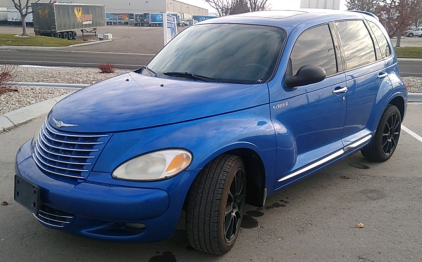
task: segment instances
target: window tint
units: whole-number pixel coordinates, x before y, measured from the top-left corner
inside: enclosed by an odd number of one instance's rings
[[[254,84],[265,82],[271,77],[277,62],[285,37],[285,31],[278,28],[263,26],[232,24],[205,24],[191,27],[181,33],[153,58],[148,65],[149,68],[156,72],[158,77],[173,77],[169,74],[175,72],[192,74],[207,77],[219,82],[241,83]]]
[[[296,75],[297,71],[304,65],[317,65],[325,69],[327,76],[337,73],[337,66],[334,46],[328,25],[324,25],[309,29],[302,33],[296,42],[290,58],[292,75]]]
[[[380,29],[376,24],[372,22],[368,22],[374,34],[380,48],[382,59],[391,55],[391,51],[390,46],[385,36]]]
[[[341,22],[336,22],[345,54],[347,66],[348,69],[350,69],[365,65],[376,61],[375,51],[373,43],[368,31],[366,27],[362,21],[343,21]]]

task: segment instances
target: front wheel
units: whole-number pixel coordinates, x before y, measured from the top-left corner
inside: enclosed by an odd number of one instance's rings
[[[187,202],[187,231],[190,244],[197,250],[213,254],[223,254],[229,251],[233,246],[237,238],[242,220],[246,194],[246,175],[243,162],[239,157],[232,155],[223,155],[218,157],[208,164],[203,169],[195,180],[188,195]]]
[[[399,109],[393,105],[389,105],[384,112],[382,117],[377,128],[375,135],[371,143],[361,150],[362,155],[369,160],[377,162],[383,162],[389,159],[393,154],[398,144],[399,139],[401,130],[401,115]]]
[[[413,33],[409,33],[408,36],[409,37],[413,37]]]

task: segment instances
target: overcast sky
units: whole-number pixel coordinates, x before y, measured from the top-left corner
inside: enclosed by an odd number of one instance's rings
[[[300,7],[300,0],[268,0],[269,5],[270,3],[270,8],[275,10],[286,9],[296,9]],[[194,5],[209,9],[210,14],[211,13],[216,13],[205,1],[201,0],[179,0],[179,1],[188,3]],[[343,3],[346,0],[342,0]]]

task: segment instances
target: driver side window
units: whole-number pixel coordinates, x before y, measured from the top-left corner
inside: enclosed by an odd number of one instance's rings
[[[289,60],[290,67],[287,71],[287,74],[295,75],[300,68],[305,65],[314,65],[322,67],[326,72],[327,77],[336,74],[338,70],[336,59],[335,50],[329,27],[327,24],[315,27],[314,27],[307,30],[302,33],[297,40],[294,47]]]

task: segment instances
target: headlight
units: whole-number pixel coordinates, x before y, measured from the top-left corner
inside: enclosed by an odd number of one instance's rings
[[[168,178],[176,175],[188,167],[192,160],[192,156],[188,151],[182,150],[163,150],[140,156],[130,160],[121,165],[113,172],[112,177],[117,179],[143,181],[153,181]]]

